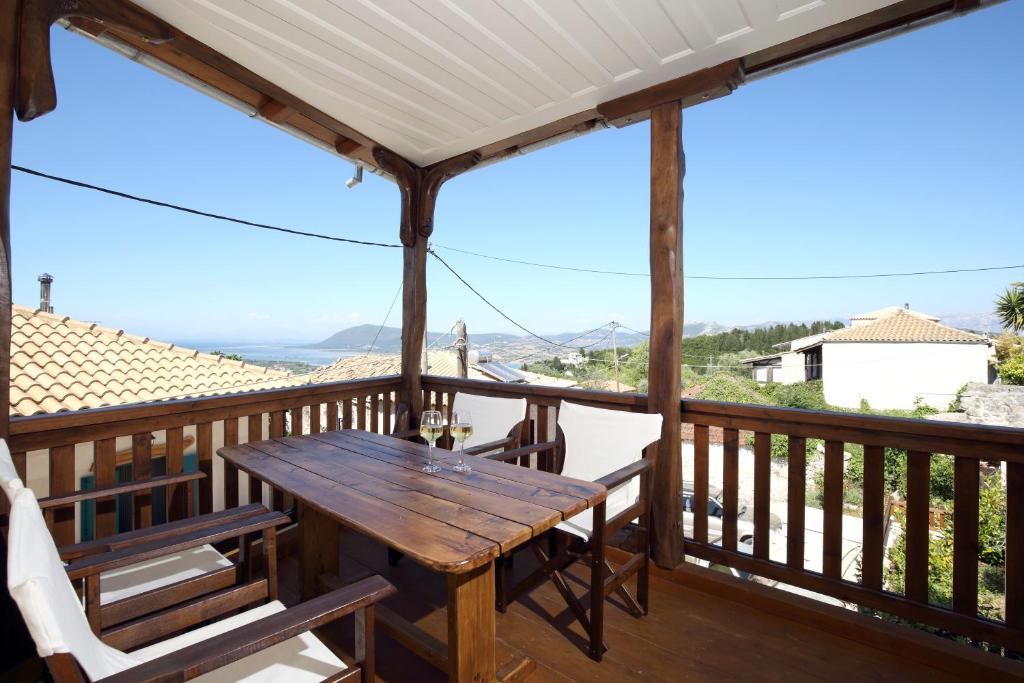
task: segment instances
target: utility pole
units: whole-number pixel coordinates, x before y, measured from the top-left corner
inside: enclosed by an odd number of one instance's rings
[[[461,378],[468,378],[468,342],[467,329],[464,320],[461,319],[456,322],[455,328],[456,334],[456,339],[455,343],[457,352],[457,376]]]
[[[616,392],[621,392],[620,384],[619,355],[617,351],[616,330],[619,326],[618,322],[613,321],[610,323],[613,348],[614,366],[615,374]]]

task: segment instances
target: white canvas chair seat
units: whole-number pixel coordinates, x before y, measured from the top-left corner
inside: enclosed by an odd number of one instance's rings
[[[200,547],[153,559],[101,574],[100,605],[107,604],[130,597],[233,566],[233,562],[224,556],[210,544]],[[0,486],[12,504],[16,493],[24,487],[17,473],[6,442],[0,438]]]
[[[595,481],[642,458],[644,448],[660,438],[662,418],[659,414],[632,413],[591,407],[563,401],[559,413],[558,424],[564,434],[565,450],[562,475],[588,481]],[[609,492],[606,502],[606,518],[610,519],[636,502],[640,493],[640,479],[636,477]],[[555,527],[589,540],[593,526],[593,510],[588,509]]]
[[[233,562],[220,553],[210,544],[142,562],[118,569],[102,573],[100,583],[100,605],[107,604],[152,590],[169,586],[182,581],[201,576],[225,568],[234,566]]]
[[[482,396],[465,393],[456,393],[453,405],[453,411],[468,411],[472,414],[473,433],[464,443],[465,449],[506,438],[511,430],[526,418],[527,399],[511,399]]]
[[[128,654],[105,644],[91,631],[80,601],[66,573],[32,490],[22,489],[16,493],[12,506],[8,543],[8,588],[20,611],[41,657],[64,653],[71,654],[93,682],[283,610],[284,606],[277,601]],[[200,677],[204,681],[230,681],[303,683],[317,681],[344,669],[345,665],[316,637],[307,632]]]
[[[204,683],[311,683],[318,682],[347,668],[343,662],[312,633],[306,632],[209,673],[203,675],[193,680]],[[279,601],[274,601],[164,641],[134,651],[129,654],[140,662],[149,661],[232,630],[284,610],[285,606]]]

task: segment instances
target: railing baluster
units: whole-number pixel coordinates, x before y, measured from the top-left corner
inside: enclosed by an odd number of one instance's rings
[[[380,422],[379,418],[380,400],[378,393],[373,393],[370,398],[370,431],[374,433],[379,433]]]
[[[184,451],[183,427],[172,427],[165,430],[165,447],[166,451],[165,470],[167,474],[177,474],[183,471],[184,461],[183,457]],[[167,521],[176,521],[186,517],[192,512],[187,508],[186,495],[186,488],[190,488],[194,485],[190,482],[182,484],[178,484],[170,486],[165,497],[167,517]]]
[[[954,491],[953,542],[954,546],[953,569],[953,590],[952,605],[954,610],[973,617],[977,614],[978,592],[978,564],[979,504],[980,482],[979,463],[977,459],[957,456],[954,462]]]
[[[207,514],[213,511],[213,435],[212,422],[200,422],[196,427],[198,471],[207,474],[205,478],[198,480],[199,496],[199,514]],[[191,508],[188,515],[192,514]]]
[[[805,565],[805,506],[806,484],[806,438],[802,437],[788,436],[787,468],[787,565],[792,569],[803,570]]]
[[[326,403],[326,417],[327,431],[335,431],[339,429],[339,417],[338,400],[331,400]]]
[[[391,414],[392,408],[392,392],[384,392],[383,399],[383,430],[385,434],[391,434],[392,430],[392,418]]]
[[[290,436],[298,436],[304,434],[304,409],[301,405],[297,407],[293,407],[290,412]]]
[[[223,460],[224,490],[224,504],[225,510],[239,506],[239,471],[236,466]],[[239,426],[237,418],[228,418],[223,421],[223,446],[232,446],[238,444],[239,436]]]
[[[754,488],[754,556],[761,559],[769,559],[770,503],[771,449],[771,434],[758,431],[755,435]]]
[[[308,407],[310,419],[310,423],[309,434],[316,434],[321,433],[321,404],[316,403]]]
[[[723,500],[722,547],[727,550],[736,550],[737,546],[738,479],[738,430],[725,427],[723,431]]]
[[[1005,558],[1005,616],[1007,626],[1014,629],[1024,629],[1024,462],[1007,462],[1007,469],[1006,551]]]
[[[285,424],[285,411],[275,411],[271,413],[270,428],[270,439],[278,439],[284,436]],[[271,487],[272,497],[272,506],[274,511],[282,511],[286,509],[288,500],[282,490]]]
[[[95,441],[93,445],[94,459],[95,486],[99,488],[116,484],[116,439],[108,438]],[[96,500],[94,508],[94,538],[102,538],[114,535],[117,531],[116,501],[114,497]]]
[[[353,425],[353,400],[350,398],[345,398],[342,403],[342,429],[352,429]]]
[[[538,443],[542,443],[549,440],[549,410],[547,406],[538,406],[537,437]],[[549,451],[537,455],[537,468],[547,472],[553,472],[556,465],[554,461],[554,457]]]
[[[355,399],[355,405],[357,424],[357,428],[365,431],[367,427],[367,413],[365,397],[364,396],[360,396]]]
[[[57,495],[71,493],[76,489],[75,474],[75,446],[57,446],[49,450],[50,468],[49,474],[50,488],[50,495]],[[69,505],[53,511],[52,524],[54,539],[58,547],[75,542],[75,505]]]
[[[863,522],[862,531],[863,536],[861,576],[862,586],[876,590],[882,590],[882,572],[883,564],[886,500],[884,489],[884,449],[879,446],[864,446]]]
[[[927,452],[909,451],[907,457],[907,486],[905,548],[905,593],[908,598],[924,603],[928,602],[928,561],[930,482],[930,456]]]
[[[249,415],[247,419],[247,440],[251,442],[263,440],[263,413],[258,413],[253,415]],[[249,503],[263,503],[263,484],[260,480],[253,477],[248,477],[249,485]]]
[[[152,434],[148,432],[132,435],[132,479],[137,480],[149,479],[152,475]],[[134,529],[149,528],[152,524],[152,492],[148,490],[136,492],[133,497],[134,519]]]
[[[709,478],[709,431],[708,426],[694,424],[694,462],[693,525],[693,537],[695,541],[702,543],[708,543],[708,500]]]
[[[823,546],[822,569],[824,575],[833,578],[840,578],[842,573],[842,521],[844,450],[843,442],[829,440],[825,445],[824,479],[823,532]]]

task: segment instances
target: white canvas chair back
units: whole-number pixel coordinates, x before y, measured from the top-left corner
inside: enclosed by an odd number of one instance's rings
[[[0,439],[0,486],[11,503],[13,504],[14,497],[18,490],[25,488],[16,470],[8,445],[4,439]]]
[[[74,656],[91,680],[97,680],[137,665],[140,660],[106,645],[91,631],[81,604],[66,573],[33,492],[23,488],[17,492],[12,505],[8,544],[8,588],[19,609],[41,657],[67,652]]]
[[[505,438],[514,426],[526,419],[527,403],[526,399],[510,399],[481,396],[465,393],[457,393],[454,400],[453,411],[465,410],[471,413],[473,425],[473,433],[464,443],[467,448]]]
[[[558,421],[565,438],[565,451],[562,475],[588,481],[594,481],[642,458],[643,449],[660,438],[663,417],[659,414],[644,414],[590,407],[563,401],[559,412]],[[610,518],[635,503],[640,493],[639,476],[609,492],[606,504],[606,516]],[[588,537],[592,526],[592,511],[588,510],[566,522],[567,530]]]

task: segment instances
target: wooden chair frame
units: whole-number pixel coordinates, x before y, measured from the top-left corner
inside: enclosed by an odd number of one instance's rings
[[[356,644],[355,665],[327,679],[333,683],[359,680],[370,683],[375,680],[374,649],[374,604],[395,593],[395,588],[383,578],[375,575],[241,627],[181,649],[104,679],[104,683],[140,683],[144,681],[189,680],[244,658],[249,655],[351,614],[355,614]],[[45,659],[55,683],[83,683],[88,680],[71,654],[56,654]]]
[[[114,648],[130,649],[182,630],[201,622],[260,601],[277,599],[276,529],[291,522],[287,515],[269,510],[257,503],[61,547],[58,551],[66,566],[69,578],[84,594],[87,619],[94,633]],[[102,605],[100,605],[101,573],[171,554],[236,539],[240,550],[235,565]],[[162,476],[40,499],[39,504],[51,530],[55,510],[76,503],[176,484],[187,484],[207,476],[200,472]],[[258,578],[254,542],[262,536],[262,578]],[[191,502],[191,485],[186,485],[186,500]]]
[[[637,619],[647,614],[649,609],[649,566],[650,520],[649,475],[653,463],[646,456],[595,481],[611,490],[636,477],[640,477],[640,494],[637,501],[610,519],[606,518],[606,504],[602,502],[593,508],[593,527],[589,541],[554,528],[528,545],[541,565],[515,586],[508,586],[508,566],[506,561],[499,561],[496,574],[497,586],[497,609],[504,613],[510,603],[546,577],[550,579],[589,636],[589,657],[600,662],[607,647],[603,640],[605,600],[613,593],[619,596]],[[527,463],[530,455],[548,453],[550,466],[560,470],[564,451],[564,437],[558,428],[555,441],[529,445],[483,457],[497,461]],[[609,537],[634,520],[639,519],[636,551],[616,569],[605,559],[605,547]],[[589,612],[575,595],[563,575],[564,571],[576,562],[586,559],[591,571],[589,594]],[[630,594],[624,583],[633,575],[637,576],[636,598]],[[546,535],[548,550],[544,549],[540,541]]]

